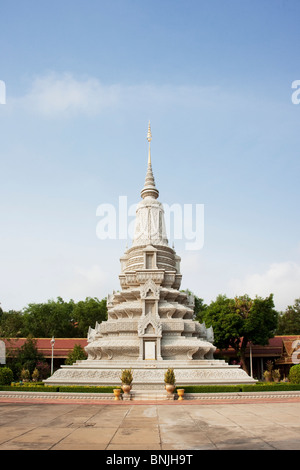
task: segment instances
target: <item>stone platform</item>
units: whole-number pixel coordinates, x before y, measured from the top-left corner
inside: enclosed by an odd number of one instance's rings
[[[115,386],[121,383],[120,377],[122,369],[127,369],[131,368],[133,372],[133,389],[142,390],[161,390],[164,386],[164,375],[169,367],[174,369],[177,384],[181,386],[187,385],[224,384],[248,384],[255,383],[255,380],[249,376],[238,366],[229,365],[223,360],[211,359],[213,360],[173,361],[138,361],[126,362],[106,361],[88,360],[78,361],[71,366],[63,366],[44,382],[49,385],[90,385]]]

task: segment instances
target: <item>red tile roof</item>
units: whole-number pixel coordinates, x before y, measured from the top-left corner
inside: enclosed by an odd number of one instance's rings
[[[259,345],[252,345],[252,356],[255,357],[278,357],[278,358],[282,356],[286,347],[290,344],[297,339],[300,339],[300,335],[285,335],[283,336],[276,336],[269,339],[269,343],[265,346]],[[228,348],[228,350],[216,351],[222,353],[222,354],[234,357],[236,352],[232,348]],[[246,349],[246,356],[250,356],[250,347],[249,342]]]
[[[53,356],[57,358],[65,358],[68,356],[69,352],[73,350],[74,346],[79,344],[84,348],[87,344],[87,338],[55,338],[55,342],[53,350]],[[38,351],[42,353],[45,358],[52,358],[52,347],[50,342],[52,338],[37,338],[36,343]],[[9,339],[4,339],[7,349],[16,349],[21,347],[25,343],[27,338],[11,338]]]
[[[252,345],[252,357],[281,357],[284,352],[284,347],[288,348],[291,343],[296,339],[300,339],[300,335],[287,335],[285,336],[275,336],[269,340],[269,344],[265,346],[257,345]],[[53,353],[54,357],[59,358],[66,358],[71,350],[72,351],[75,345],[79,344],[84,348],[87,344],[87,338],[55,338],[55,343]],[[37,338],[37,349],[47,358],[51,358],[52,354],[52,348],[50,342],[52,338]],[[25,342],[27,338],[12,338],[10,339],[4,339],[7,349],[13,349],[20,348]],[[216,351],[229,356],[235,356],[235,352],[231,347],[228,350]],[[249,344],[246,351],[246,355],[249,355]]]

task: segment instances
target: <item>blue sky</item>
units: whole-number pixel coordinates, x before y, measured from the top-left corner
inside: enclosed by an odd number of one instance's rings
[[[118,207],[119,196],[127,196],[128,206],[139,202],[147,165],[147,126],[150,118],[153,138],[151,145],[153,169],[161,201],[169,205],[204,204],[204,244],[201,250],[186,250],[186,240],[171,240],[182,259],[183,288],[189,288],[208,303],[221,293],[231,296],[245,294],[266,296],[273,292],[276,307],[283,310],[300,295],[300,247],[299,196],[300,106],[292,102],[292,82],[300,79],[298,54],[300,38],[299,25],[300,4],[298,0],[263,0],[248,2],[240,0],[163,0],[150,2],[123,0],[68,0],[51,2],[11,0],[1,6],[0,52],[1,56],[0,79],[6,84],[6,104],[0,104],[0,221],[0,302],[4,310],[24,308],[29,302],[40,302],[60,296],[77,300],[90,296],[102,298],[114,289],[119,289],[119,259],[126,248],[126,239],[100,240],[96,235],[98,205],[107,203]]]

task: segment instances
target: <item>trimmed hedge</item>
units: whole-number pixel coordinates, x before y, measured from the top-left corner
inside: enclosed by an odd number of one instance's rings
[[[64,392],[73,393],[71,392],[80,393],[113,393],[113,389],[117,389],[116,388],[120,389],[122,387],[118,386],[89,386],[58,386],[59,390],[58,391],[63,393]]]
[[[25,386],[29,388],[36,387],[44,387],[44,383],[42,382],[25,382],[19,381],[21,382],[11,382],[10,386],[11,385],[13,387],[23,387]]]
[[[39,386],[25,386],[27,385],[11,386],[8,385],[4,386],[0,385],[0,391],[12,391],[41,392],[58,392],[60,388],[53,386],[49,387]]]
[[[258,383],[254,384],[228,385],[209,385],[177,386],[176,389],[181,388],[185,389],[185,393],[224,393],[233,392],[237,393],[242,392],[259,392],[282,391],[295,391],[300,390],[300,384],[282,383]]]
[[[235,392],[240,392],[241,390],[241,385],[188,385],[186,386],[176,386],[176,390],[182,388],[185,390],[185,393],[214,393]]]
[[[274,383],[266,384],[261,383],[253,385],[248,385],[246,384],[241,386],[241,391],[246,392],[252,391],[256,392],[283,391],[295,391],[300,390],[300,384],[282,383]]]
[[[22,391],[31,392],[29,391],[36,392],[50,392],[73,393],[113,393],[113,389],[122,387],[118,386],[98,386],[100,387],[94,386],[59,386],[37,385],[33,385],[26,384],[22,385],[0,385],[0,391]]]

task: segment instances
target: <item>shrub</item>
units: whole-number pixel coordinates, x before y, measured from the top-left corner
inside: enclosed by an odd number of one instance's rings
[[[50,375],[50,367],[48,363],[47,362],[39,361],[36,364],[36,369],[38,370],[39,374],[39,379],[43,380],[44,379],[48,378]]]
[[[184,388],[186,394],[187,393],[215,393],[240,392],[241,390],[241,385],[185,385],[181,386],[177,386],[177,390],[179,388]]]
[[[293,384],[300,384],[300,364],[296,364],[291,367],[289,373],[289,381]]]
[[[241,391],[244,392],[261,392],[282,391],[296,391],[300,390],[300,384],[282,383],[278,383],[270,382],[272,383],[267,383],[247,384],[241,385]]]
[[[122,373],[120,378],[122,383],[122,384],[131,385],[131,384],[133,380],[132,370],[130,369],[124,369],[126,370],[122,370]]]
[[[280,375],[281,377],[280,370],[278,369],[274,369],[276,370],[272,370],[272,378],[275,382],[280,380]]]
[[[10,385],[13,380],[13,373],[11,369],[7,367],[3,367],[1,368],[0,369],[0,384],[3,385]]]
[[[166,373],[165,372],[164,380],[166,384],[176,385],[175,384],[175,376],[174,369],[170,368],[169,367]]]
[[[58,392],[59,388],[55,386],[51,386],[45,387],[41,385],[37,385],[33,384],[32,385],[28,384],[24,385],[16,384],[14,386],[2,385],[0,385],[0,390],[3,391],[11,391],[11,390],[15,391],[38,392]]]
[[[268,370],[264,371],[263,375],[266,382],[270,382],[272,379],[272,372]]]
[[[73,386],[69,385],[71,386],[59,386],[58,389],[59,392],[89,393],[113,393],[113,389],[117,388],[120,389],[120,386],[79,386],[75,385]],[[44,387],[47,388],[48,386]]]
[[[30,371],[27,369],[22,369],[21,374],[21,378],[24,382],[28,382],[30,379]]]
[[[35,382],[37,382],[39,378],[39,372],[37,368],[35,368],[32,374],[32,380]]]
[[[75,344],[73,350],[69,352],[68,356],[65,361],[66,366],[67,365],[71,365],[77,361],[79,360],[83,360],[87,358],[87,355],[83,347],[79,344]]]

